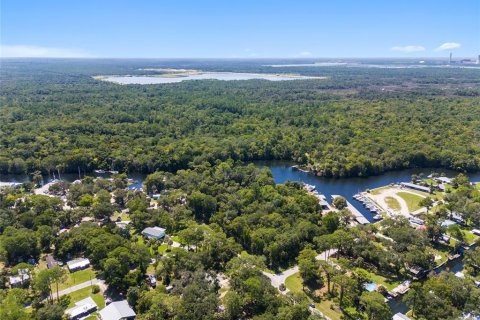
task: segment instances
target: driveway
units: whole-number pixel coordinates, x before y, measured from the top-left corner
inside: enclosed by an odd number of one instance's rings
[[[281,284],[285,284],[286,279],[290,276],[295,274],[300,271],[299,270],[298,266],[295,266],[291,268],[279,273],[274,274],[263,271],[263,274],[268,277],[271,281],[272,285],[276,288],[279,289],[279,288]],[[323,261],[327,260],[330,256],[334,255],[337,251],[337,249],[332,249],[323,252],[316,256],[316,260]],[[289,290],[287,288],[286,290],[282,292],[282,293],[286,294]]]

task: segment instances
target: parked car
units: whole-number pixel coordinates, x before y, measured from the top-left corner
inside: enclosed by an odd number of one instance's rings
[[[150,285],[150,286],[155,287],[156,287],[156,281],[157,283],[155,276],[153,274],[149,274],[148,277],[148,281]]]

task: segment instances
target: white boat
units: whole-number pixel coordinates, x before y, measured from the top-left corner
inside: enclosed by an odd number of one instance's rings
[[[112,170],[107,172],[110,172],[108,173],[114,174],[118,174],[119,172],[120,171]]]
[[[304,189],[305,189],[310,192],[314,191],[316,188],[314,185],[306,184],[304,184]]]
[[[103,174],[105,173],[105,170],[99,169],[93,171],[96,173]]]

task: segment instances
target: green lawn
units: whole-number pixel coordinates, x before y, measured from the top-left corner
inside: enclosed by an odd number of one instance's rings
[[[373,282],[375,282],[378,286],[378,284],[382,285],[388,289],[389,291],[398,286],[401,282],[401,281],[392,280],[380,275],[374,273],[368,270],[361,268],[356,268],[357,271],[362,270],[366,273],[368,278]]]
[[[96,275],[94,271],[90,268],[87,269],[74,272],[70,273],[67,269],[67,278],[64,282],[59,284],[59,290],[62,290],[70,287],[90,280],[96,278]],[[54,284],[54,290],[56,290],[56,286]]]
[[[74,306],[75,302],[79,301],[86,298],[90,296],[94,300],[98,307],[98,309],[102,309],[105,305],[105,300],[102,294],[100,293],[93,294],[92,291],[91,287],[87,287],[80,290],[75,291],[69,294],[69,295],[71,299],[69,307],[70,308]],[[55,295],[54,293],[54,297],[56,297]]]
[[[116,221],[117,218],[120,217],[122,221],[128,221],[130,220],[129,215],[130,214],[119,211],[121,212],[116,211],[112,216],[112,221]]]
[[[302,281],[301,277],[299,272],[296,273],[290,276],[285,280],[285,284],[288,289],[293,292],[303,292]]]
[[[391,197],[385,197],[385,201],[390,208],[394,210],[399,210],[401,209],[401,205],[400,204],[395,198]]]
[[[461,229],[464,236],[464,240],[467,245],[471,245],[477,241],[480,237],[476,235],[475,235],[469,231],[464,229]],[[451,239],[450,244],[453,248],[455,246],[455,242],[457,242],[453,239]],[[446,233],[449,235],[451,235],[448,229]]]
[[[420,207],[419,202],[423,199],[421,196],[417,195],[407,192],[399,192],[396,194],[406,201],[409,211],[412,212],[417,210],[421,208],[421,205]]]
[[[464,235],[465,240],[468,245],[470,245],[477,241],[479,238],[480,237],[474,234],[469,231],[465,230],[462,230],[462,232]]]
[[[168,245],[164,243],[163,243],[159,246],[158,251],[159,253],[164,254],[166,252]]]
[[[300,274],[296,273],[287,278],[285,282],[286,286],[291,292],[302,293],[308,298],[310,302],[314,302],[303,292],[302,284],[302,280]],[[323,300],[320,302],[315,304],[316,309],[323,313],[325,315],[329,317],[333,320],[341,320],[341,314],[331,309],[332,302],[329,300]]]
[[[446,250],[441,250],[441,248],[432,248],[431,251],[434,256],[440,256],[441,258],[435,260],[435,265],[438,266],[447,261],[448,261],[449,252],[451,248],[447,246],[445,246],[449,249]]]

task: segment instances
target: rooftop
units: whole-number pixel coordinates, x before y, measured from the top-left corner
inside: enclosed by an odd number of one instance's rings
[[[99,311],[99,314],[102,320],[119,320],[124,318],[135,317],[136,315],[132,308],[129,306],[127,301],[126,300],[122,300],[122,301],[113,302],[111,303],[103,309]]]
[[[165,235],[165,233],[166,229],[158,227],[146,227],[142,232],[142,234],[145,234],[150,235],[156,237],[161,237]]]
[[[75,306],[66,310],[65,311],[66,314],[69,314],[70,318],[74,318],[79,316],[83,314],[90,313],[97,309],[97,305],[91,297],[88,297],[84,299],[77,302],[75,302]]]

